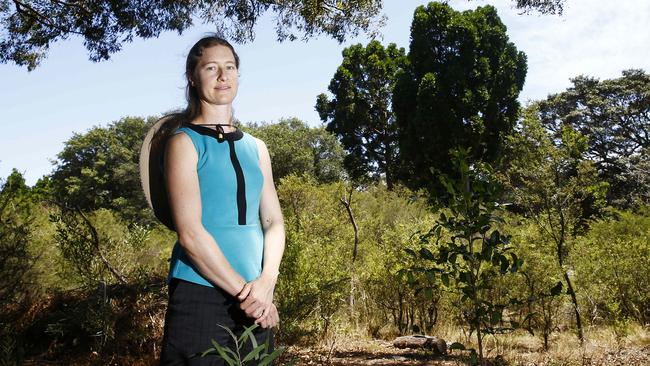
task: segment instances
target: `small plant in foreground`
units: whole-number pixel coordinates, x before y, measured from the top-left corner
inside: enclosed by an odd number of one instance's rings
[[[284,347],[279,347],[269,354],[269,343],[268,337],[264,344],[258,344],[253,332],[259,325],[253,324],[252,326],[245,328],[244,332],[238,337],[227,327],[219,325],[227,331],[235,343],[235,350],[231,349],[227,346],[218,344],[215,340],[212,340],[213,347],[203,352],[200,357],[205,357],[206,355],[215,353],[225,361],[230,366],[243,366],[253,361],[257,361],[257,366],[264,366],[269,365],[284,351]],[[246,355],[241,354],[242,348],[248,339],[252,345],[252,350]],[[287,366],[292,365],[293,361],[284,365]]]

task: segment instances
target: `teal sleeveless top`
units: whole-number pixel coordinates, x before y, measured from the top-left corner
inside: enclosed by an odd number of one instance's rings
[[[202,225],[212,236],[230,264],[247,282],[256,278],[261,274],[263,255],[263,233],[259,217],[260,196],[264,179],[260,168],[257,144],[253,136],[238,129],[234,132],[220,133],[213,129],[193,124],[185,124],[174,133],[185,133],[190,137],[198,155],[197,170],[200,189],[202,212]],[[207,286],[215,286],[202,276],[190,260],[178,240],[173,247],[170,266],[169,279],[176,278]]]

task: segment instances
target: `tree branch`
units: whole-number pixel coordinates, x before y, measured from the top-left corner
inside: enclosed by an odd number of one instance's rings
[[[125,277],[112,267],[109,262],[104,256],[100,249],[99,241],[99,237],[97,232],[95,228],[88,218],[84,214],[78,207],[74,209],[82,218],[85,223],[91,231],[93,242],[95,249],[101,260],[107,268],[120,283],[124,284],[127,282]]]

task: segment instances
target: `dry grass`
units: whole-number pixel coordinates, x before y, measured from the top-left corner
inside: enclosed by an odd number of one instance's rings
[[[510,334],[486,338],[484,346],[488,359],[493,359],[498,355],[502,356],[508,365],[533,366],[614,365],[637,366],[650,366],[650,329],[631,324],[627,330],[627,336],[617,341],[616,334],[612,328],[604,326],[590,328],[585,331],[585,342],[581,345],[575,332],[569,331],[553,333],[549,340],[549,350],[544,352],[542,337],[534,336],[524,331],[518,331]],[[458,339],[451,338],[446,341],[463,341],[463,333],[456,332]]]
[[[544,352],[542,340],[523,331],[497,337],[488,337],[485,342],[486,355],[489,365],[536,366],[592,366],[609,365],[632,366],[650,366],[650,329],[633,324],[627,331],[627,336],[617,342],[615,331],[609,327],[597,327],[585,330],[585,344],[581,346],[576,335],[570,331],[554,333],[549,341],[550,347],[548,351]],[[349,334],[340,334],[332,335],[336,340],[325,340],[319,345],[311,347],[291,347],[284,358],[298,360],[297,365],[430,365],[466,365],[464,355],[457,350],[447,357],[434,356],[429,352],[395,349],[390,341],[365,338],[353,332]],[[446,326],[438,329],[435,334],[449,342],[461,342],[470,347],[476,347],[473,343],[467,340],[467,334],[457,327]]]

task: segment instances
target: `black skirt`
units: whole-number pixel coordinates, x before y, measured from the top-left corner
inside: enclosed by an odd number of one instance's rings
[[[218,355],[212,354],[201,357],[203,352],[213,347],[212,340],[236,352],[235,342],[226,330],[218,325],[224,326],[231,330],[237,336],[241,335],[245,328],[254,324],[253,318],[248,318],[240,308],[238,300],[221,289],[204,286],[173,278],[169,286],[169,301],[166,314],[160,366],[217,366],[228,365]],[[270,349],[265,352],[270,353],[274,347],[272,330],[259,327],[253,332],[259,345],[268,341]],[[242,359],[252,350],[252,343],[247,338],[240,352]],[[256,365],[255,361],[246,365]]]

